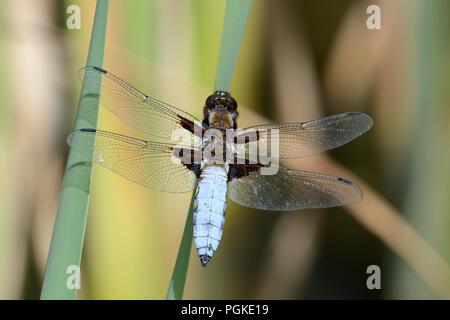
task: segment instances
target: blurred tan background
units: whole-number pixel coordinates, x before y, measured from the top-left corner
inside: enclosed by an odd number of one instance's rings
[[[372,116],[376,124],[369,132],[353,142],[323,156],[286,162],[286,166],[346,176],[361,184],[365,193],[364,201],[350,207],[285,214],[260,212],[229,203],[224,235],[218,252],[206,269],[202,268],[193,249],[184,297],[190,299],[312,298],[392,299],[450,297],[450,275],[448,265],[450,257],[450,89],[450,2],[443,0],[366,1],[362,0],[254,0],[231,90],[240,104],[242,126],[268,121],[288,122],[309,120],[345,111],[362,111]],[[95,1],[0,0],[0,299],[35,299],[39,296],[56,210],[59,190],[68,149],[65,140],[72,127],[80,90],[77,71],[85,64],[95,6]],[[165,299],[189,204],[190,194],[168,194],[151,191],[96,165],[94,174],[82,267],[81,299]],[[200,117],[205,97],[212,91],[220,47],[225,1],[191,0],[146,0],[126,1],[110,0],[104,67],[148,94],[180,107]],[[143,138],[143,134],[128,127],[102,107],[97,128]],[[367,7],[372,4],[380,5],[382,30],[369,30],[366,25]],[[81,7],[81,30],[66,29],[67,7],[73,4]],[[373,264],[380,266],[382,290],[368,290],[366,268]]]

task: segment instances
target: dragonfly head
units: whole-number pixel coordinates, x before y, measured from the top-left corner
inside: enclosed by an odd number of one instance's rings
[[[238,116],[238,112],[237,109],[238,105],[235,99],[228,92],[222,91],[216,91],[206,99],[204,110],[204,123],[218,128],[236,128],[236,120]]]

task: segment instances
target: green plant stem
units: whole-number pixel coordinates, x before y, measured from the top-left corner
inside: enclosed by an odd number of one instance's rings
[[[221,48],[219,61],[214,88],[217,90],[229,91],[231,80],[236,63],[248,16],[251,4],[251,0],[228,0],[227,3],[221,44]],[[184,289],[192,243],[193,229],[192,221],[193,217],[193,206],[196,192],[194,191],[192,195],[190,207],[188,213],[187,218],[174,269],[171,279],[166,297],[168,299],[183,299]]]
[[[442,70],[448,71],[450,66],[448,41],[450,34],[449,12],[450,6],[448,0],[436,0],[428,2],[416,1],[411,2],[412,13],[415,15],[411,21],[416,21],[415,28],[412,32],[412,57],[411,70],[414,74],[413,93],[410,106],[417,122],[412,125],[413,129],[409,143],[415,147],[404,158],[408,163],[408,184],[405,190],[404,202],[403,206],[407,217],[425,237],[436,251],[449,261],[450,257],[450,248],[448,238],[450,228],[448,222],[448,214],[450,207],[449,195],[450,161],[450,153],[447,147],[443,148],[438,142],[442,137],[447,136],[450,132],[438,119],[445,119],[448,115],[448,89],[449,73]],[[395,261],[392,278],[396,280],[390,285],[393,298],[410,299],[449,298],[448,286],[433,292],[402,263]],[[445,275],[433,269],[435,278],[445,283]]]
[[[216,76],[214,88],[216,90],[229,91],[232,77],[235,67],[243,36],[252,1],[250,0],[228,0],[226,10],[221,44],[220,55]]]
[[[169,300],[181,300],[183,297],[185,283],[189,261],[191,245],[192,245],[193,229],[193,209],[195,197],[194,198],[195,192],[192,197],[187,217],[179,250],[177,257],[175,266],[171,280],[169,284],[169,287],[166,298]]]
[[[92,167],[92,162],[71,149],[69,154],[63,180],[57,212],[41,295],[41,299],[76,299],[77,289],[73,286],[77,283],[76,270],[80,265],[87,217]],[[88,56],[87,65],[103,66],[103,62],[108,6],[108,0],[97,0],[96,9]],[[99,92],[89,92],[83,84],[75,124],[75,129],[86,127],[95,128],[97,121],[99,97]]]

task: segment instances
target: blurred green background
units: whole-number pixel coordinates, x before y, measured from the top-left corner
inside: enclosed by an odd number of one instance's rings
[[[185,299],[300,299],[342,298],[361,299],[450,298],[450,149],[447,142],[450,137],[450,2],[446,0],[402,0],[390,1],[338,0],[254,0],[231,89],[241,108],[241,126],[267,121],[287,122],[304,121],[345,111],[362,111],[372,116],[376,126],[359,139],[324,156],[286,162],[286,166],[348,176],[362,185],[366,196],[361,203],[349,207],[285,214],[261,212],[228,203],[225,230],[219,250],[206,269],[201,267],[193,247],[186,285]],[[66,1],[0,0],[0,299],[35,299],[39,297],[57,205],[59,190],[68,149],[65,140],[72,128],[80,91],[77,71],[85,64],[96,3],[88,0]],[[159,193],[133,183],[105,169],[95,166],[83,258],[81,299],[164,299],[175,261],[191,195]],[[204,100],[212,89],[219,55],[225,1],[191,0],[110,0],[104,67],[148,94],[201,116]],[[98,128],[141,138],[146,136],[127,126],[101,107]],[[372,4],[381,7],[382,30],[368,30],[366,8]],[[366,267],[374,264],[380,266],[382,290],[368,290]],[[66,29],[67,8],[71,4],[81,8],[81,30]]]

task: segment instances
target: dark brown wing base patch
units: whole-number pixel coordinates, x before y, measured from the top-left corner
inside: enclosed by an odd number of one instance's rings
[[[179,159],[180,159],[183,165],[195,174],[197,178],[199,178],[201,173],[201,160],[202,155],[201,151],[198,151],[187,148],[174,148],[173,151],[173,155]]]
[[[238,163],[241,162],[236,159],[235,159],[234,163],[229,165],[228,178],[228,182],[233,180],[234,179],[238,179],[247,176],[251,172],[260,170],[261,167],[264,167],[264,165],[259,163],[251,163],[247,160],[245,160],[245,163]]]
[[[200,126],[193,121],[185,118],[180,115],[177,115],[180,120],[179,121],[180,124],[182,128],[183,128],[195,135],[201,133],[203,136],[205,129],[205,128],[201,126]]]

